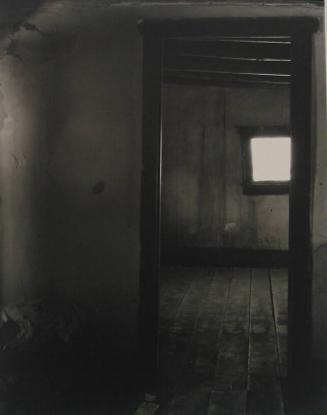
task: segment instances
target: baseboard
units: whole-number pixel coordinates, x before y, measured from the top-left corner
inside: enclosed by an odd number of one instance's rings
[[[161,264],[165,266],[179,265],[190,266],[222,266],[245,267],[268,267],[272,266],[287,267],[289,262],[289,250],[283,250],[255,249],[231,248],[199,247],[180,247],[178,248],[166,248],[162,249],[161,260]]]

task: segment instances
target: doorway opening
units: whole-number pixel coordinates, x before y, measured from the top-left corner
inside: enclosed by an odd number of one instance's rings
[[[194,328],[202,351],[198,359],[185,360],[186,372],[196,364],[210,375],[210,379],[201,379],[200,386],[216,381],[219,387],[209,391],[213,405],[220,405],[223,391],[229,390],[237,401],[244,397],[233,393],[248,390],[248,382],[256,383],[256,378],[248,372],[251,364],[260,371],[271,367],[272,348],[279,363],[278,371],[288,372],[288,379],[294,378],[299,371],[303,371],[310,358],[311,324],[310,161],[311,37],[317,22],[311,19],[219,19],[143,22],[144,46],[144,128],[143,143],[141,296],[140,319],[143,360],[152,383],[158,374],[159,304],[166,294],[166,301],[162,309],[161,328],[173,327],[165,350],[179,359],[189,334],[194,337]],[[258,140],[281,138],[291,140],[291,177],[255,179],[253,163]],[[217,362],[224,344],[229,361],[233,360],[235,373],[243,373],[231,383],[221,376],[222,369],[212,373],[212,358],[207,359],[213,353]],[[191,375],[187,384],[189,395],[183,388],[177,393],[177,407],[186,396],[208,392],[208,388],[196,388]],[[167,112],[176,131],[165,135]],[[174,266],[163,271],[161,281],[166,285],[160,297],[160,265]],[[262,217],[262,229],[258,224],[258,199],[264,206]],[[232,310],[233,322],[244,322],[233,329],[228,318],[228,309]],[[180,317],[177,310],[181,296],[187,303]],[[287,237],[280,215],[282,209],[287,220]],[[289,132],[285,134],[266,135],[271,130]],[[235,354],[237,348],[248,347],[245,354]],[[182,374],[174,363],[170,369],[176,371],[175,378]],[[279,388],[269,378],[267,389]],[[268,321],[275,335],[273,342],[267,327]],[[282,319],[288,314],[288,335]],[[217,349],[218,333],[228,336],[220,338],[221,348]],[[249,347],[255,352],[252,363],[248,353]],[[186,130],[181,123],[185,114],[188,121]],[[284,366],[287,346],[288,350],[287,370]],[[239,358],[247,365],[244,374]],[[167,158],[165,171],[165,153],[177,156]],[[244,138],[250,130],[258,133]],[[223,326],[227,321],[231,333]],[[261,342],[265,334],[268,342]],[[210,344],[217,348],[210,352]],[[200,312],[207,309],[206,317]],[[165,108],[170,96],[171,104]],[[269,220],[273,227],[268,231]]]

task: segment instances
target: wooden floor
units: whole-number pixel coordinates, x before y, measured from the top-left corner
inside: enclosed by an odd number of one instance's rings
[[[181,268],[165,268],[161,270],[160,317],[160,376],[159,387],[161,399],[159,415],[280,415],[284,413],[284,409],[281,386],[286,373],[287,357],[287,269]]]

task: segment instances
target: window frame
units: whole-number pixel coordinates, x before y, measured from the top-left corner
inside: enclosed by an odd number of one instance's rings
[[[252,138],[261,137],[282,137],[286,136],[291,138],[291,132],[289,127],[285,126],[265,126],[257,127],[249,126],[245,127],[238,127],[241,139],[242,161],[242,173],[243,175],[242,180],[243,194],[248,195],[278,195],[289,194],[291,180],[287,181],[253,181],[252,174],[252,157],[250,143]]]

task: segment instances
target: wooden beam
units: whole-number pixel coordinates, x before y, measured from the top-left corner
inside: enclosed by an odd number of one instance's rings
[[[290,59],[291,47],[289,42],[273,42],[233,41],[227,41],[223,40],[219,41],[201,41],[169,40],[165,42],[164,50],[167,55],[200,56],[223,57],[255,58],[258,59]]]
[[[139,27],[140,32],[149,36],[162,38],[190,36],[194,37],[199,36],[207,36],[211,37],[222,36],[262,36],[260,37],[280,35],[281,36],[293,36],[304,32],[308,33],[312,33],[318,29],[319,25],[319,19],[310,17],[282,17],[280,18],[272,17],[270,18],[228,18],[178,19],[148,20],[140,22]]]
[[[284,266],[288,266],[289,251],[283,250],[255,249],[231,248],[199,247],[164,247],[162,251],[162,260],[164,265],[204,266],[222,266],[245,267],[257,267]]]
[[[211,71],[241,73],[267,74],[274,75],[291,75],[291,62],[287,61],[269,61],[257,60],[235,59],[225,59],[205,57],[177,56],[168,56],[165,60],[164,67],[165,70],[177,71],[181,70],[202,71]]]
[[[160,263],[160,213],[161,165],[161,99],[162,77],[162,42],[150,36],[145,36],[143,42],[144,59],[143,64],[143,140],[142,157],[143,161],[142,170],[141,225],[140,281],[140,306],[139,313],[140,349],[145,388],[149,391],[155,387],[155,380],[157,371],[158,345],[159,291],[159,283],[158,278]]]
[[[289,350],[289,378],[294,385],[300,379],[299,372],[305,372],[309,369],[311,353],[312,325],[311,319],[312,307],[311,299],[312,293],[312,271],[311,218],[312,210],[311,206],[312,200],[311,188],[312,184],[311,173],[311,153],[312,149],[311,130],[311,73],[312,39],[311,34],[304,31],[295,37],[292,49],[293,71],[291,93],[291,118],[292,136],[294,144],[292,148],[292,179],[290,197],[289,242],[290,252],[289,289],[289,319],[290,323]]]
[[[240,82],[230,82],[215,80],[188,79],[187,80],[173,79],[167,79],[163,82],[166,84],[177,85],[183,85],[206,86],[212,86],[224,88],[255,88],[259,86],[273,87],[277,85],[280,86],[286,86],[283,84],[276,84],[260,82],[261,83],[255,82],[244,82],[246,81]]]
[[[224,86],[228,84],[244,84],[255,85],[259,84],[270,85],[289,85],[291,81],[291,76],[286,76],[247,74],[208,72],[165,71],[164,76],[164,83],[185,84],[203,85]]]

